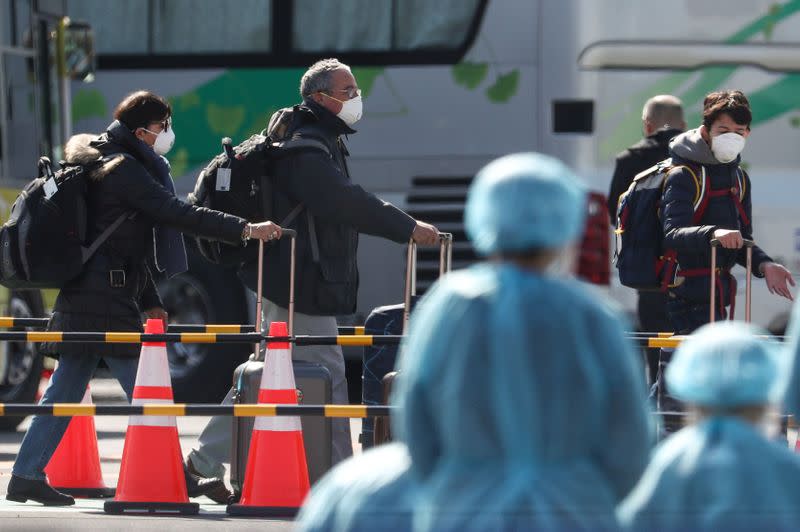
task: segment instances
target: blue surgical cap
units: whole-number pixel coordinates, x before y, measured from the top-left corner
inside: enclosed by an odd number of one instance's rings
[[[784,387],[783,370],[780,356],[782,352],[775,341],[756,336],[769,334],[762,329],[739,322],[720,322],[701,327],[680,345],[666,371],[666,382],[671,394],[685,402],[708,407],[733,407],[779,403]]]
[[[519,153],[502,157],[488,164],[477,175],[470,189],[465,210],[465,224],[467,233],[477,252],[483,255],[489,255],[506,252],[519,252],[543,248],[558,248],[572,240],[582,231],[586,207],[585,188],[572,171],[555,158],[535,153]]]

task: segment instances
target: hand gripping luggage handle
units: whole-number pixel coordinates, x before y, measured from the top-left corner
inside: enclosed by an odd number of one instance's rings
[[[746,249],[746,276],[745,311],[745,322],[751,322],[752,263],[752,248],[755,246],[754,241],[747,239],[743,239],[743,245]],[[716,290],[716,284],[715,279],[716,275],[717,255],[717,249],[720,245],[720,242],[717,238],[710,241],[711,249],[711,267],[710,298],[710,323],[715,322]]]
[[[416,293],[417,243],[411,238],[408,243],[404,300],[403,325],[403,333],[405,333],[409,318],[412,298]],[[445,233],[439,232],[439,239],[440,252],[439,257],[439,275],[440,277],[451,270],[452,266],[452,251],[453,235],[450,233]]]
[[[287,325],[289,337],[293,335],[294,312],[295,288],[296,250],[296,242],[297,232],[292,229],[284,229],[282,231],[282,238],[287,237],[291,238],[290,247],[290,269],[289,290],[288,313],[288,323]],[[260,333],[262,329],[262,313],[263,279],[264,241],[259,239],[258,261],[257,294],[255,324],[255,330]],[[260,359],[260,341],[255,347],[256,358]]]

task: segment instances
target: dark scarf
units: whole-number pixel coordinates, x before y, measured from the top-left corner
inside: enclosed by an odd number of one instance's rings
[[[143,164],[150,175],[161,185],[174,196],[175,192],[174,182],[170,174],[170,167],[167,159],[159,155],[148,145],[139,139],[121,122],[114,120],[107,129],[108,136],[115,142],[123,146],[138,160]],[[188,267],[186,252],[181,232],[167,226],[156,224],[153,230],[154,252],[154,263],[159,272],[165,272],[168,278],[186,271]]]

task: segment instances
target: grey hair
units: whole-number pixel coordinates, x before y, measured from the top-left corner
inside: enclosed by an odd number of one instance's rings
[[[311,95],[318,92],[324,92],[330,90],[331,78],[331,74],[336,71],[345,69],[349,71],[350,67],[335,58],[328,58],[316,62],[305,72],[300,81],[300,92],[301,96],[304,100],[310,98]]]
[[[648,99],[643,108],[642,115],[642,120],[649,120],[657,129],[668,125],[675,128],[680,128],[684,121],[682,102],[679,98],[671,95],[658,95]]]

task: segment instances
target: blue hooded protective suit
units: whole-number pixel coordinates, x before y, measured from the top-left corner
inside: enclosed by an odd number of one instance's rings
[[[787,328],[786,349],[792,365],[789,382],[784,401],[785,408],[788,412],[796,417],[800,416],[800,298],[797,298],[792,311],[791,319]]]
[[[507,530],[600,530],[617,528],[615,507],[635,484],[646,465],[651,432],[641,360],[625,338],[618,312],[599,302],[576,281],[558,279],[504,262],[491,262],[450,274],[436,284],[415,309],[399,363],[400,376],[391,402],[400,408],[392,423],[399,443],[374,449],[338,466],[315,487],[299,518],[301,530],[416,530],[420,531]],[[518,154],[495,161],[480,173],[470,192],[466,215],[468,232],[481,253],[489,255],[563,246],[579,232],[583,198],[566,168],[550,158]],[[546,205],[561,224],[545,218],[529,205]],[[479,217],[471,209],[480,201],[490,201]],[[500,213],[504,206],[520,214]]]
[[[767,334],[763,331],[734,322],[724,322],[703,327],[679,347],[667,372],[667,383],[674,394],[682,400],[713,413],[696,425],[683,429],[665,441],[657,450],[641,481],[619,508],[620,519],[630,529],[640,531],[729,530],[795,530],[800,522],[800,460],[783,445],[767,439],[758,426],[734,415],[730,410],[750,406],[764,406],[778,402],[783,388],[782,375],[786,366],[782,351],[771,342],[757,339],[753,333]]]

